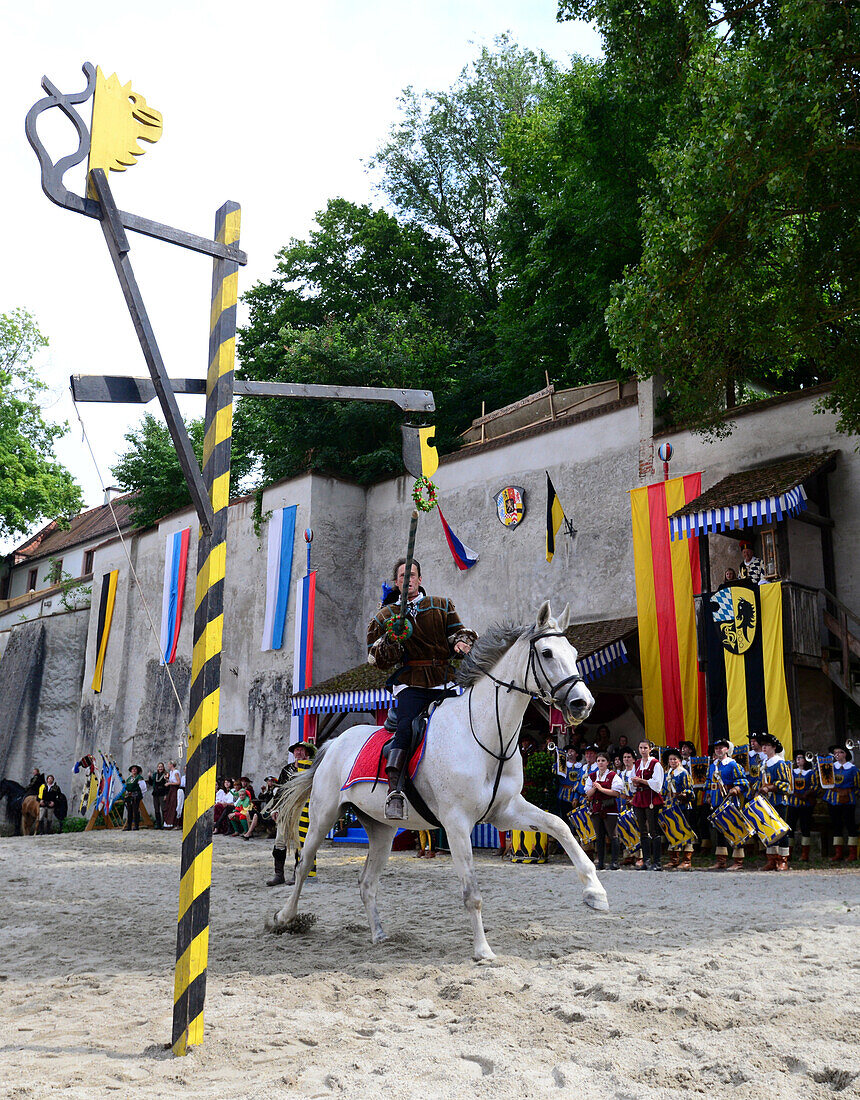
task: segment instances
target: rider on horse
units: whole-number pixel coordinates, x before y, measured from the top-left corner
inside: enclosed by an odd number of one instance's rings
[[[412,633],[404,643],[393,640],[386,631],[387,620],[396,618],[399,612],[398,602],[404,583],[406,560],[401,558],[395,565],[393,572],[396,589],[370,622],[367,634],[368,660],[382,669],[396,668],[389,682],[396,700],[397,727],[393,746],[389,749],[386,769],[390,789],[384,815],[391,820],[402,820],[406,817],[404,797],[400,789],[411,739],[413,720],[431,703],[454,677],[450,662],[453,656],[466,656],[478,636],[475,632],[464,628],[451,601],[443,596],[427,596],[422,586],[420,564],[413,559],[407,594],[407,615],[412,624]]]

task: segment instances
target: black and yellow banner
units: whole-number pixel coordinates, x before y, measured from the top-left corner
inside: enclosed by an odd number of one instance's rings
[[[707,657],[708,718],[711,741],[724,738],[736,745],[745,744],[751,735],[769,732],[783,743],[786,758],[790,760],[793,749],[791,723],[784,668],[781,583],[761,585],[735,585],[702,595]]]
[[[551,562],[555,552],[555,537],[565,517],[563,509],[548,473],[547,474],[547,501],[546,524],[546,561]]]
[[[105,659],[115,603],[118,578],[118,569],[103,575],[100,594],[96,646],[96,654],[92,686],[92,690],[97,693],[101,692]]]

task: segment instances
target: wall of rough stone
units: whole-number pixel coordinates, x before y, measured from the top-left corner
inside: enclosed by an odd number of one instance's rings
[[[48,616],[44,620],[44,658],[31,683],[13,737],[7,762],[6,776],[25,783],[36,765],[45,773],[52,772],[66,794],[72,790],[78,720],[78,711],[84,667],[85,642],[88,628],[89,609]],[[0,641],[4,651],[9,638]]]

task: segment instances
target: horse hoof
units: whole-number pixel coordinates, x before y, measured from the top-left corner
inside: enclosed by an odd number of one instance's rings
[[[372,942],[374,945],[388,941],[388,936],[383,930],[372,936]]]
[[[476,952],[474,958],[476,962],[493,962],[496,958],[495,954],[488,946],[484,951]]]
[[[271,933],[279,933],[284,930],[279,923],[277,917],[277,912],[271,916],[267,916],[264,922],[264,930]]]
[[[609,906],[608,899],[605,891],[601,888],[599,889],[591,889],[584,891],[583,898],[583,903],[597,911],[609,911]]]

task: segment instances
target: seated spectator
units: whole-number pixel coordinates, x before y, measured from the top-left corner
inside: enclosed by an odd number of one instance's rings
[[[47,774],[39,792],[39,815],[37,829],[37,834],[41,835],[53,832],[54,820],[58,823],[58,832],[62,832],[62,824],[67,814],[67,800],[57,784],[53,775]]]
[[[235,793],[234,804],[234,809],[227,814],[230,823],[231,835],[243,836],[248,830],[253,809],[250,791],[246,788],[241,788]]]
[[[245,840],[250,839],[258,828],[268,835],[274,838],[276,831],[276,823],[269,818],[263,816],[264,809],[274,796],[277,779],[273,776],[267,776],[262,785],[257,799],[253,800],[253,811],[249,827],[243,838]]]
[[[225,778],[219,783],[215,798],[214,815],[214,831],[223,835],[229,831],[229,820],[227,813],[234,808],[234,798],[231,779]]]
[[[723,589],[729,587],[737,583],[737,573],[735,569],[731,568],[726,568],[724,575],[724,581],[718,588]]]

